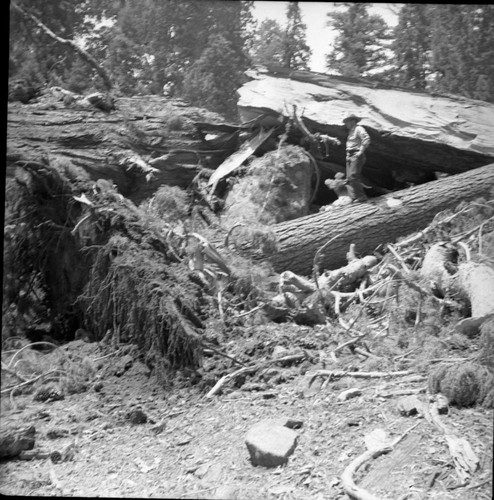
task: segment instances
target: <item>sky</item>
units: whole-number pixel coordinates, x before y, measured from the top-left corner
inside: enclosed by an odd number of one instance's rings
[[[306,40],[312,51],[312,55],[310,67],[311,71],[319,72],[323,73],[327,71],[325,65],[325,54],[330,51],[330,46],[337,33],[326,25],[327,21],[327,13],[333,10],[338,10],[334,2],[309,2],[299,2],[302,17],[302,21],[306,24],[307,29],[306,34]],[[279,24],[284,25],[286,21],[286,14],[287,2],[255,0],[253,13],[256,20],[260,22],[267,18],[276,20]],[[390,27],[397,25],[397,16],[396,12],[401,4],[385,3],[372,3],[369,11],[373,14],[380,14]]]

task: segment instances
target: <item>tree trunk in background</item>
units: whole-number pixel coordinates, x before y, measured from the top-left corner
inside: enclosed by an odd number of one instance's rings
[[[320,269],[336,269],[346,263],[346,254],[351,243],[356,244],[356,250],[360,255],[371,253],[381,244],[388,243],[427,226],[438,212],[455,207],[460,202],[482,196],[492,197],[494,190],[494,164],[490,164],[468,172],[393,193],[393,197],[401,201],[402,205],[392,208],[388,207],[385,201],[387,197],[379,197],[369,203],[337,207],[329,211],[274,225],[273,229],[279,241],[279,251],[270,259],[277,273],[288,270],[296,273],[306,275],[311,273],[314,255],[320,247],[330,239],[337,236],[331,245],[323,253],[320,263]]]

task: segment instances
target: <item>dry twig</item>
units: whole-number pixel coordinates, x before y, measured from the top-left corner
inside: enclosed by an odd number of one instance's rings
[[[46,376],[56,372],[65,373],[63,370],[57,369],[53,369],[40,375],[15,386],[11,387],[5,389],[0,391],[1,394],[3,394],[20,388],[35,382],[40,379]]]
[[[408,375],[412,373],[411,371],[382,372],[355,372],[340,370],[318,370],[310,374],[310,378],[309,385],[319,376],[324,377],[329,377],[330,379],[339,378],[346,376],[349,376],[357,378],[382,378]]]
[[[408,274],[411,272],[404,259],[403,258],[390,243],[389,245],[388,243],[387,247],[389,250],[395,257],[399,262],[404,271]]]

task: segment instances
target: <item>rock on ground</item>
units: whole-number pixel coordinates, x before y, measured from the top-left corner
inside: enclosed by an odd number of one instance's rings
[[[33,449],[35,442],[35,435],[36,431],[34,426],[30,426],[22,429],[16,428],[13,429],[3,428],[0,434],[0,459],[12,458],[18,456],[22,451]]]
[[[288,457],[292,454],[296,447],[298,434],[294,431],[275,421],[267,421],[260,422],[251,427],[247,433],[245,440],[253,465],[261,465],[267,467],[275,467],[283,464],[288,461]]]

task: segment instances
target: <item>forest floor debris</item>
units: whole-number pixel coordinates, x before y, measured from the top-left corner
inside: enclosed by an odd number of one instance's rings
[[[492,482],[492,411],[478,406],[465,408],[449,407],[449,414],[440,416],[443,422],[469,443],[479,462],[470,482],[460,487],[443,431],[419,415],[403,417],[395,406],[399,396],[381,396],[384,390],[418,390],[423,384],[427,370],[415,356],[423,354],[422,347],[396,363],[409,366],[414,374],[395,378],[334,378],[322,388],[322,380],[315,380],[311,391],[305,390],[312,371],[333,366],[334,362],[324,354],[335,343],[322,324],[312,327],[285,323],[246,328],[245,333],[226,347],[229,353],[251,364],[273,352],[307,352],[297,363],[270,364],[247,373],[242,381],[222,386],[220,394],[205,400],[206,377],[198,379],[191,372],[183,371],[165,392],[135,351],[133,366],[117,377],[115,367],[127,354],[124,346],[113,356],[108,356],[109,347],[99,342],[73,341],[60,348],[78,364],[85,358],[99,360],[92,381],[97,380],[103,385],[98,390],[90,383],[86,391],[68,395],[62,400],[41,402],[33,400],[33,391],[15,395],[13,408],[8,397],[2,396],[2,426],[21,424],[36,426],[36,441],[31,460],[7,460],[0,464],[1,491],[5,494],[32,495],[56,495],[63,484],[64,496],[121,496],[175,498],[222,498],[224,486],[229,484],[229,498],[258,499],[345,498],[343,473],[364,450],[363,437],[381,428],[394,440],[414,426],[409,435],[421,445],[408,448],[407,460],[396,469],[383,491],[373,491],[382,498],[404,498],[414,492],[428,494],[430,498],[465,499],[475,486],[475,498],[490,498]],[[304,422],[297,430],[299,444],[284,466],[271,469],[252,465],[244,440],[246,432],[255,424],[264,420],[278,420],[286,417]],[[237,369],[234,362],[211,351],[205,361],[202,372],[211,380]],[[347,350],[339,351],[338,370],[365,372],[370,359]],[[393,358],[403,351],[395,338],[384,337],[380,340]],[[466,339],[462,352],[465,357],[475,356],[478,347],[473,339]],[[137,425],[128,419],[129,414],[138,410],[147,415],[147,422]],[[360,394],[343,401],[338,396],[347,389],[359,389]],[[367,476],[386,459],[385,455],[372,460]],[[420,336],[410,333],[409,342],[417,347],[424,344]],[[72,460],[58,460],[66,448],[72,450]],[[442,356],[455,356],[455,348],[442,349]],[[37,358],[53,359],[52,353],[36,353]],[[357,485],[362,482],[360,470],[354,478]],[[58,482],[53,482],[53,470]]]

